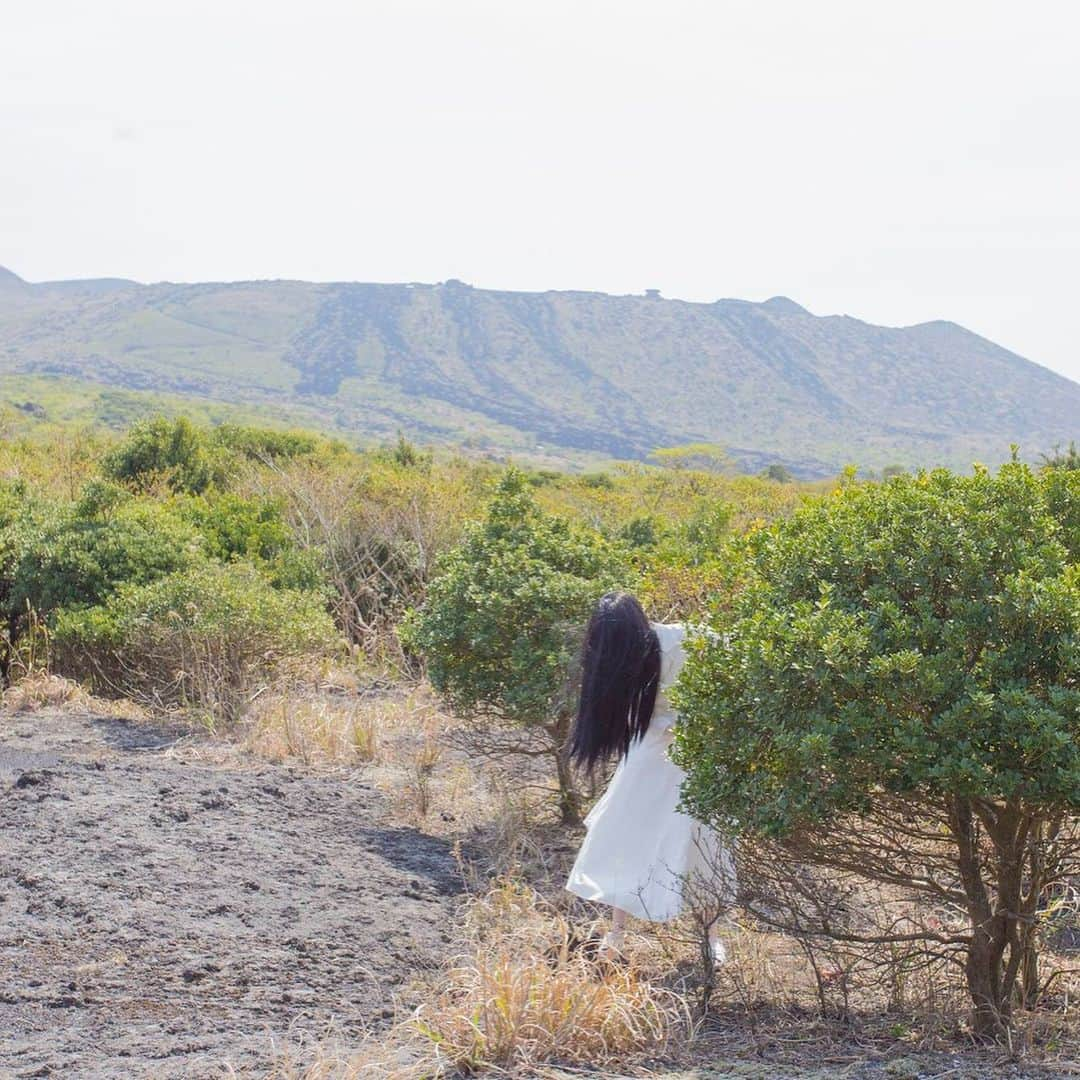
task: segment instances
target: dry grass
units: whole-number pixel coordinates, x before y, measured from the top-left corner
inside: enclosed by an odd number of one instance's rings
[[[470,905],[465,917],[465,938],[471,946],[442,978],[442,992],[416,1012],[413,1023],[442,1061],[471,1070],[489,1066],[522,1067],[548,1061],[610,1066],[646,1052],[656,1053],[689,1030],[690,1017],[681,996],[650,979],[631,953],[625,963],[613,964],[595,958],[563,916],[539,899],[530,888],[508,879]]]
[[[89,694],[77,683],[63,677],[35,671],[16,682],[4,691],[0,702],[5,710],[14,713],[31,713],[45,708],[70,707],[86,707],[91,699]]]
[[[371,775],[375,785],[389,800],[393,815],[398,819],[439,835],[458,837],[470,828],[485,825],[497,811],[497,798],[489,776],[477,769],[468,756],[452,746],[448,736],[453,720],[441,709],[431,686],[421,683],[385,699],[380,713],[381,753]]]
[[[473,768],[467,756],[450,748],[446,735],[450,722],[426,683],[409,686],[373,684],[347,671],[338,671],[304,684],[295,679],[255,699],[239,727],[241,748],[270,762],[298,761],[308,766],[366,766],[372,782],[388,798],[393,818],[439,832],[457,834],[470,825],[488,821],[497,813],[498,799],[492,786]]]
[[[360,698],[330,697],[318,694],[275,691],[258,697],[245,718],[243,744],[254,755],[275,762],[300,759],[305,765],[366,763],[376,760],[379,754],[380,708]]]
[[[109,700],[96,697],[75,681],[40,670],[33,670],[16,680],[0,694],[0,709],[9,714],[31,714],[45,710],[63,708],[105,716],[137,720],[145,719],[144,711],[132,702],[121,700]]]
[[[332,1030],[313,1045],[303,1041],[295,1045],[282,1044],[277,1047],[277,1058],[265,1080],[434,1080],[442,1074],[434,1069],[429,1057],[415,1044],[413,1032],[404,1025],[398,1025],[389,1033],[365,1038],[357,1045],[354,1038],[345,1040]],[[226,1070],[225,1076],[237,1075]]]
[[[699,1024],[685,1063],[770,1061],[780,1076],[828,1060],[840,1076],[947,1076],[961,1080],[1006,1076],[1080,1076],[1080,1033],[1076,1005],[1080,998],[1080,970],[1070,958],[1047,947],[1042,962],[1064,973],[1037,1011],[1018,1011],[1011,1046],[979,1048],[970,1039],[966,1022],[969,1005],[960,970],[948,965],[908,964],[891,973],[838,947],[810,956],[791,936],[767,931],[742,918],[723,925],[729,960],[716,972],[708,993],[709,1011]],[[694,956],[696,929],[688,919],[654,931],[664,957],[653,961],[658,973],[666,966],[668,984],[699,1005],[706,976]],[[876,1073],[873,1062],[885,1062],[884,1072]]]
[[[408,683],[375,677],[360,667],[331,666],[293,670],[248,703],[238,724],[219,724],[204,712],[157,707],[148,710],[128,702],[113,704],[90,698],[74,685],[55,679],[55,687],[71,687],[71,702],[86,700],[104,712],[113,713],[121,706],[222,738],[187,749],[190,754],[238,751],[275,763],[300,763],[308,767],[364,767],[372,783],[389,801],[392,818],[441,835],[457,837],[474,827],[490,835],[500,856],[499,870],[517,861],[519,847],[532,845],[527,838],[534,817],[542,816],[541,803],[552,800],[553,782],[546,775],[526,777],[510,768],[492,769],[479,762],[454,739],[455,721],[443,711],[433,690],[426,682]],[[47,681],[38,676],[26,678],[26,699],[43,698]],[[14,693],[10,700],[21,708],[23,697]]]
[[[406,795],[411,801],[414,816],[421,821],[425,820],[430,813],[433,805],[433,779],[436,768],[443,754],[443,749],[436,735],[426,732],[422,736],[410,760],[409,780],[404,789]]]
[[[507,878],[468,903],[463,914],[460,954],[419,990],[425,1001],[383,1035],[374,1035],[348,1053],[328,1041],[308,1052],[283,1050],[272,1076],[276,1080],[357,1080],[375,1076],[389,1080],[417,1080],[483,1072],[501,1076],[522,1076],[547,1063],[623,1070],[683,1043],[692,1033],[691,1014],[682,996],[651,977],[647,959],[654,955],[647,949],[630,950],[624,963],[613,964],[600,959],[563,915],[520,882]]]

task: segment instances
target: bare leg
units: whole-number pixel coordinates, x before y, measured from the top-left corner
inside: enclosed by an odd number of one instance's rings
[[[702,914],[702,925],[707,943],[708,954],[713,966],[719,967],[727,961],[727,949],[719,932],[719,928],[722,912],[717,908]]]
[[[625,942],[625,928],[628,915],[626,911],[617,907],[613,907],[611,929],[604,937],[601,948],[601,955],[616,955],[622,952]]]
[[[714,967],[719,967],[727,962],[727,949],[723,940],[715,930],[710,934],[709,941],[709,951],[711,960]]]

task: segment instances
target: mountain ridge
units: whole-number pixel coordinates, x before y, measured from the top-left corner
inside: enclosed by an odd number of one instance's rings
[[[480,289],[455,280],[439,283],[306,282],[290,279],[239,282],[142,284],[120,279],[30,283],[0,268],[0,377],[46,376],[132,390],[177,393],[201,400],[280,408],[361,440],[384,438],[399,428],[425,441],[468,444],[488,450],[641,458],[657,446],[699,441],[723,443],[744,468],[779,462],[806,476],[831,474],[845,463],[968,466],[974,460],[1003,461],[1013,441],[1033,455],[1077,436],[1080,386],[946,319],[886,328],[845,315],[815,316],[789,297],[701,302],[573,290],[511,291]]]

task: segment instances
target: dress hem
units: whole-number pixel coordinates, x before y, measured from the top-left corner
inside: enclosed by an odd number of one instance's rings
[[[681,905],[675,909],[659,913],[651,912],[645,908],[638,896],[634,895],[619,896],[618,894],[606,894],[584,888],[577,888],[571,882],[565,886],[565,890],[586,901],[604,904],[625,911],[634,918],[653,923],[664,923],[674,921],[681,913]]]

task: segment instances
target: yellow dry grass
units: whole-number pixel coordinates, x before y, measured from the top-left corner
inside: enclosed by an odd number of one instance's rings
[[[273,762],[300,760],[306,765],[325,764],[350,764],[372,762],[378,757],[381,707],[357,698],[275,691],[261,696],[253,705],[245,718],[243,744],[249,752]]]
[[[132,702],[124,700],[109,700],[96,697],[75,681],[40,669],[33,669],[16,680],[0,694],[0,709],[10,714],[25,714],[60,708],[89,712],[104,716],[137,719],[145,718],[142,710]]]
[[[691,1011],[681,996],[650,977],[647,966],[638,962],[632,950],[619,964],[600,959],[580,941],[568,920],[525,885],[508,877],[468,903],[463,914],[460,953],[418,990],[423,1003],[383,1035],[373,1035],[349,1054],[328,1043],[307,1054],[283,1050],[273,1074],[274,1080],[358,1080],[376,1076],[396,1080],[418,1080],[479,1072],[518,1077],[545,1063],[620,1068],[663,1052],[692,1031]]]
[[[620,964],[598,959],[581,946],[566,919],[525,886],[508,878],[470,906],[465,917],[465,937],[471,947],[441,977],[443,990],[417,1011],[412,1022],[442,1061],[460,1068],[521,1067],[549,1061],[601,1065],[627,1061],[628,1057],[662,1050],[674,1036],[688,1031],[690,1017],[684,1001],[672,991],[650,980],[631,954]]]
[[[77,683],[65,678],[35,670],[7,688],[0,699],[4,710],[15,713],[35,712],[47,708],[87,706],[91,699],[89,694]]]
[[[492,789],[463,756],[450,750],[445,736],[450,722],[439,706],[431,688],[424,683],[383,689],[366,685],[347,672],[336,672],[317,682],[302,684],[294,681],[259,696],[248,709],[239,730],[239,746],[252,755],[276,763],[296,760],[308,766],[366,766],[372,782],[389,800],[393,817],[415,825],[459,829],[466,820],[488,820],[492,810]]]

